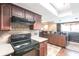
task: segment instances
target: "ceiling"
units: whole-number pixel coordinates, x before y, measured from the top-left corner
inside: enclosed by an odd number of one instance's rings
[[[42,21],[45,21],[43,22],[47,21],[46,22],[48,21],[52,22],[50,21],[55,22],[59,22],[57,23],[65,22],[78,21],[79,21],[79,16],[78,18],[79,12],[79,3],[56,3],[50,2],[52,3],[14,3],[14,4],[27,9],[39,14],[42,15]]]

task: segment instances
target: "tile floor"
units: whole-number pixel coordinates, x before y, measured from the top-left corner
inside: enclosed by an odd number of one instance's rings
[[[58,46],[53,45],[48,43],[47,46],[48,44],[47,50],[48,48],[47,52],[47,56],[79,56],[79,44],[72,42],[70,42],[67,46],[66,48],[62,48]]]
[[[79,52],[78,52],[71,50],[62,48],[58,53],[57,56],[79,56]]]
[[[71,42],[69,42],[66,48],[62,48],[57,55],[58,56],[79,56],[79,43]]]
[[[61,47],[56,46],[48,43],[47,46],[47,56],[56,56],[57,54],[61,49]]]
[[[79,43],[71,42],[69,42],[66,48],[70,50],[76,51],[79,52]]]

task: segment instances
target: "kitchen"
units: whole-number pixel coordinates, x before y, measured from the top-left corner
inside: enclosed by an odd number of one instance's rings
[[[46,13],[47,10],[47,12],[49,11],[44,8],[40,13],[41,13],[45,14],[44,15],[39,14],[38,12],[37,14],[38,10],[37,12],[35,11],[40,9],[40,10],[44,7],[40,7],[42,6],[38,3],[31,3],[33,4],[29,3],[0,3],[0,45],[1,43],[0,48],[0,52],[1,50],[0,55],[3,56],[53,56],[51,55],[56,56],[62,56],[63,53],[63,55],[64,56],[68,56],[72,55],[72,54],[67,55],[69,54],[68,53],[72,52],[68,50],[66,55],[64,53],[67,47],[67,49],[71,47],[68,46],[69,40],[68,33],[66,33],[65,34],[64,29],[66,26],[62,27],[62,25],[61,25],[63,21],[59,20],[60,22],[57,23],[53,22],[49,21],[51,22],[46,22],[46,20],[42,21],[42,19],[47,19],[42,17],[44,16],[46,14],[48,14],[47,16],[52,13],[49,12],[49,13],[50,14]],[[35,10],[34,8],[34,11],[32,7],[35,6],[36,4],[38,8]],[[51,19],[52,15],[49,16],[51,17],[47,17],[50,19]],[[74,52],[76,53],[74,55],[79,54],[78,52]],[[64,50],[64,52],[63,52],[62,51],[63,48]],[[72,42],[74,41],[73,39]],[[78,48],[77,50],[79,51]],[[62,53],[62,54],[61,55],[61,51]],[[53,16],[55,17],[57,16]],[[57,18],[53,18],[55,19]],[[44,12],[45,10],[45,13]],[[78,38],[77,39],[78,41]]]
[[[1,50],[0,51],[1,51],[3,52],[0,52],[1,54],[2,55],[11,55],[14,51],[14,49],[19,51],[21,53],[20,51],[22,50],[23,53],[25,49],[25,53],[26,52],[30,51],[33,49],[34,54],[33,55],[36,55],[35,53],[39,52],[38,53],[40,54],[37,54],[38,55],[45,55],[46,53],[43,54],[40,49],[44,50],[42,49],[46,50],[46,48],[44,47],[42,48],[41,46],[46,46],[46,42],[44,42],[48,40],[47,39],[39,37],[38,36],[38,33],[39,35],[38,31],[40,27],[37,26],[37,24],[40,25],[41,19],[41,15],[37,14],[25,9],[20,7],[13,4],[5,3],[7,4],[0,4],[1,12],[1,17],[0,18],[1,18],[0,22],[1,20],[0,26],[1,24],[0,29],[0,33],[2,33],[0,39],[1,39],[0,42],[3,43],[4,43],[0,48]],[[31,32],[34,32],[34,30],[37,31],[36,35],[37,35],[37,36],[34,36],[31,38]],[[5,50],[1,49],[1,48],[7,49],[5,52]],[[17,44],[23,45],[21,47]],[[11,43],[6,45],[5,43],[9,43]],[[11,38],[8,40],[9,36]],[[11,46],[11,44],[13,47],[13,50]],[[12,42],[10,39],[13,39]],[[11,52],[10,54],[10,50],[11,48]],[[36,23],[35,24],[35,25],[32,24]],[[32,40],[33,37],[34,40]],[[21,40],[25,39],[24,40],[24,41]],[[26,44],[24,44],[25,41]],[[30,53],[27,54],[28,56],[29,54]],[[29,44],[32,43],[31,45]],[[29,52],[31,53],[33,52]],[[33,35],[35,34],[32,34]],[[25,45],[27,46],[24,46]],[[21,48],[23,49],[20,49]]]

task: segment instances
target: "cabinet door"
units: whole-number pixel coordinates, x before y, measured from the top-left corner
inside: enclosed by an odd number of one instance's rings
[[[11,12],[11,6],[8,4],[2,4],[1,7],[1,30],[10,30],[11,28],[10,24]]]
[[[34,24],[30,26],[30,29],[35,30],[40,30],[41,28],[41,23],[37,22],[34,23]]]
[[[19,17],[24,18],[24,10],[19,7],[15,6],[12,6],[12,16],[16,16]]]
[[[34,16],[34,20],[37,22],[41,22],[41,16],[36,14]]]
[[[31,20],[35,19],[32,17],[34,17],[32,13],[27,11],[25,11],[25,18],[31,21]]]
[[[39,55],[42,56],[48,55],[47,54],[47,42],[43,42],[41,43],[40,44]]]
[[[59,36],[58,35],[54,35],[54,38],[53,43],[56,45],[58,45],[59,41],[57,40],[59,40]]]
[[[40,30],[41,28],[41,23],[39,22],[35,22],[34,25],[34,29]]]
[[[44,44],[43,49],[44,47],[44,56],[48,55],[47,54],[47,42],[42,43]]]
[[[57,42],[56,37],[56,36],[52,34],[50,34],[48,40],[49,43],[56,44],[56,40]]]
[[[60,36],[58,40],[58,45],[64,47],[66,46],[66,41],[65,36]]]
[[[51,43],[52,42],[52,38],[50,34],[48,36],[48,42]]]
[[[39,53],[40,56],[44,56],[44,49],[43,44],[40,44]]]
[[[36,14],[34,16],[35,23],[34,25],[34,29],[36,29],[40,30],[41,28],[41,16]]]

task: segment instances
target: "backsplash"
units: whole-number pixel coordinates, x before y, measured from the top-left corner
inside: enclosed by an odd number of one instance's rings
[[[25,24],[13,23],[12,26],[12,31],[22,31],[31,30],[28,28],[30,27]]]
[[[0,31],[0,43],[7,43],[9,39],[9,36],[12,34],[25,34],[23,33],[27,34],[25,33],[31,33],[32,36],[39,36],[39,30],[30,30],[29,27],[21,24],[13,24],[12,26],[12,30],[10,31]]]

